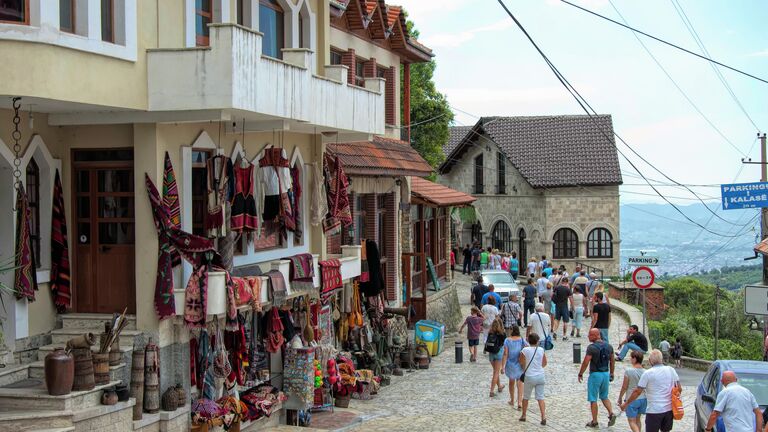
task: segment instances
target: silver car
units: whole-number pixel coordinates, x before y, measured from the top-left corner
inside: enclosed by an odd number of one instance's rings
[[[487,286],[493,283],[495,291],[501,298],[503,303],[508,301],[512,294],[516,294],[518,297],[518,302],[522,303],[521,293],[517,282],[508,271],[502,270],[484,270],[479,273],[482,279],[482,283]]]

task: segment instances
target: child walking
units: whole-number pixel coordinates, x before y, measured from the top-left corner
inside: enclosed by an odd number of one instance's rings
[[[483,330],[483,325],[484,317],[480,310],[474,306],[471,309],[471,314],[467,316],[464,322],[459,329],[459,333],[461,333],[466,325],[467,327],[467,336],[470,355],[470,362],[475,362],[477,358],[477,347],[479,344],[479,337]]]

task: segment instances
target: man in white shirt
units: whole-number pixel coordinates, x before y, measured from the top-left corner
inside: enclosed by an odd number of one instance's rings
[[[545,337],[551,333],[551,320],[549,315],[544,312],[544,307],[543,303],[536,303],[535,308],[536,312],[530,315],[528,322],[528,328],[526,336],[531,333],[536,333],[539,337],[542,342],[540,346],[544,346]]]
[[[725,427],[728,432],[761,432],[763,429],[763,422],[762,413],[758,404],[753,394],[747,389],[737,383],[738,379],[733,371],[724,371],[721,380],[724,388],[718,395],[716,403],[705,428],[707,432],[712,431],[718,417],[722,416]]]
[[[645,391],[647,402],[646,416],[645,423],[647,432],[668,432],[672,430],[673,424],[672,401],[671,391],[673,387],[681,387],[680,380],[674,368],[663,365],[663,357],[660,350],[655,349],[650,352],[649,361],[652,367],[645,372],[641,377],[636,388],[630,396],[621,407],[622,411]]]
[[[537,265],[535,258],[531,258],[530,262],[527,265],[527,267],[528,275],[533,278],[535,276]]]

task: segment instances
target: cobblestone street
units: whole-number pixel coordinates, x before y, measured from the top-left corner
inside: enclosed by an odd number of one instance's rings
[[[547,426],[539,425],[539,410],[534,400],[530,402],[527,423],[519,423],[520,412],[507,404],[509,397],[506,388],[503,395],[488,397],[491,367],[486,357],[480,355],[477,363],[470,363],[465,341],[464,363],[454,364],[454,338],[446,339],[444,352],[436,357],[428,370],[408,373],[403,377],[393,377],[391,385],[383,388],[372,401],[353,400],[349,407],[363,414],[364,423],[351,430],[368,431],[398,431],[402,430],[435,431],[496,431],[507,430],[522,431],[553,430],[557,431],[594,430],[583,427],[590,419],[586,397],[586,380],[582,385],[577,381],[578,365],[572,363],[572,341],[556,341],[554,350],[547,353],[548,359],[546,393]],[[675,431],[693,431],[693,398],[696,387],[684,386],[685,419],[675,423]],[[615,348],[625,333],[629,324],[618,315],[614,315],[610,339]],[[463,316],[469,312],[469,277],[457,275]],[[601,405],[599,417],[600,430],[629,431],[625,416],[621,415],[613,428],[607,428],[607,414]],[[624,368],[629,362],[617,363],[615,382],[611,383],[610,398],[614,406],[620,390]],[[574,339],[582,343],[582,357],[588,344],[586,332],[582,330],[582,339]],[[590,321],[586,320],[583,326],[586,330]],[[506,376],[501,381],[506,385]]]

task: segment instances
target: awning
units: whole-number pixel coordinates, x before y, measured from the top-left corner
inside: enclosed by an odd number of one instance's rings
[[[768,255],[768,238],[766,238],[759,243],[754,246],[754,249],[755,253],[759,253],[763,255]]]
[[[470,195],[463,193],[442,185],[417,177],[412,177],[411,190],[411,202],[421,202],[438,207],[462,206],[469,205],[477,199]]]
[[[434,169],[407,142],[383,137],[376,136],[372,141],[362,141],[328,144],[327,149],[342,161],[346,175],[373,176],[410,176],[421,177],[430,175]]]

